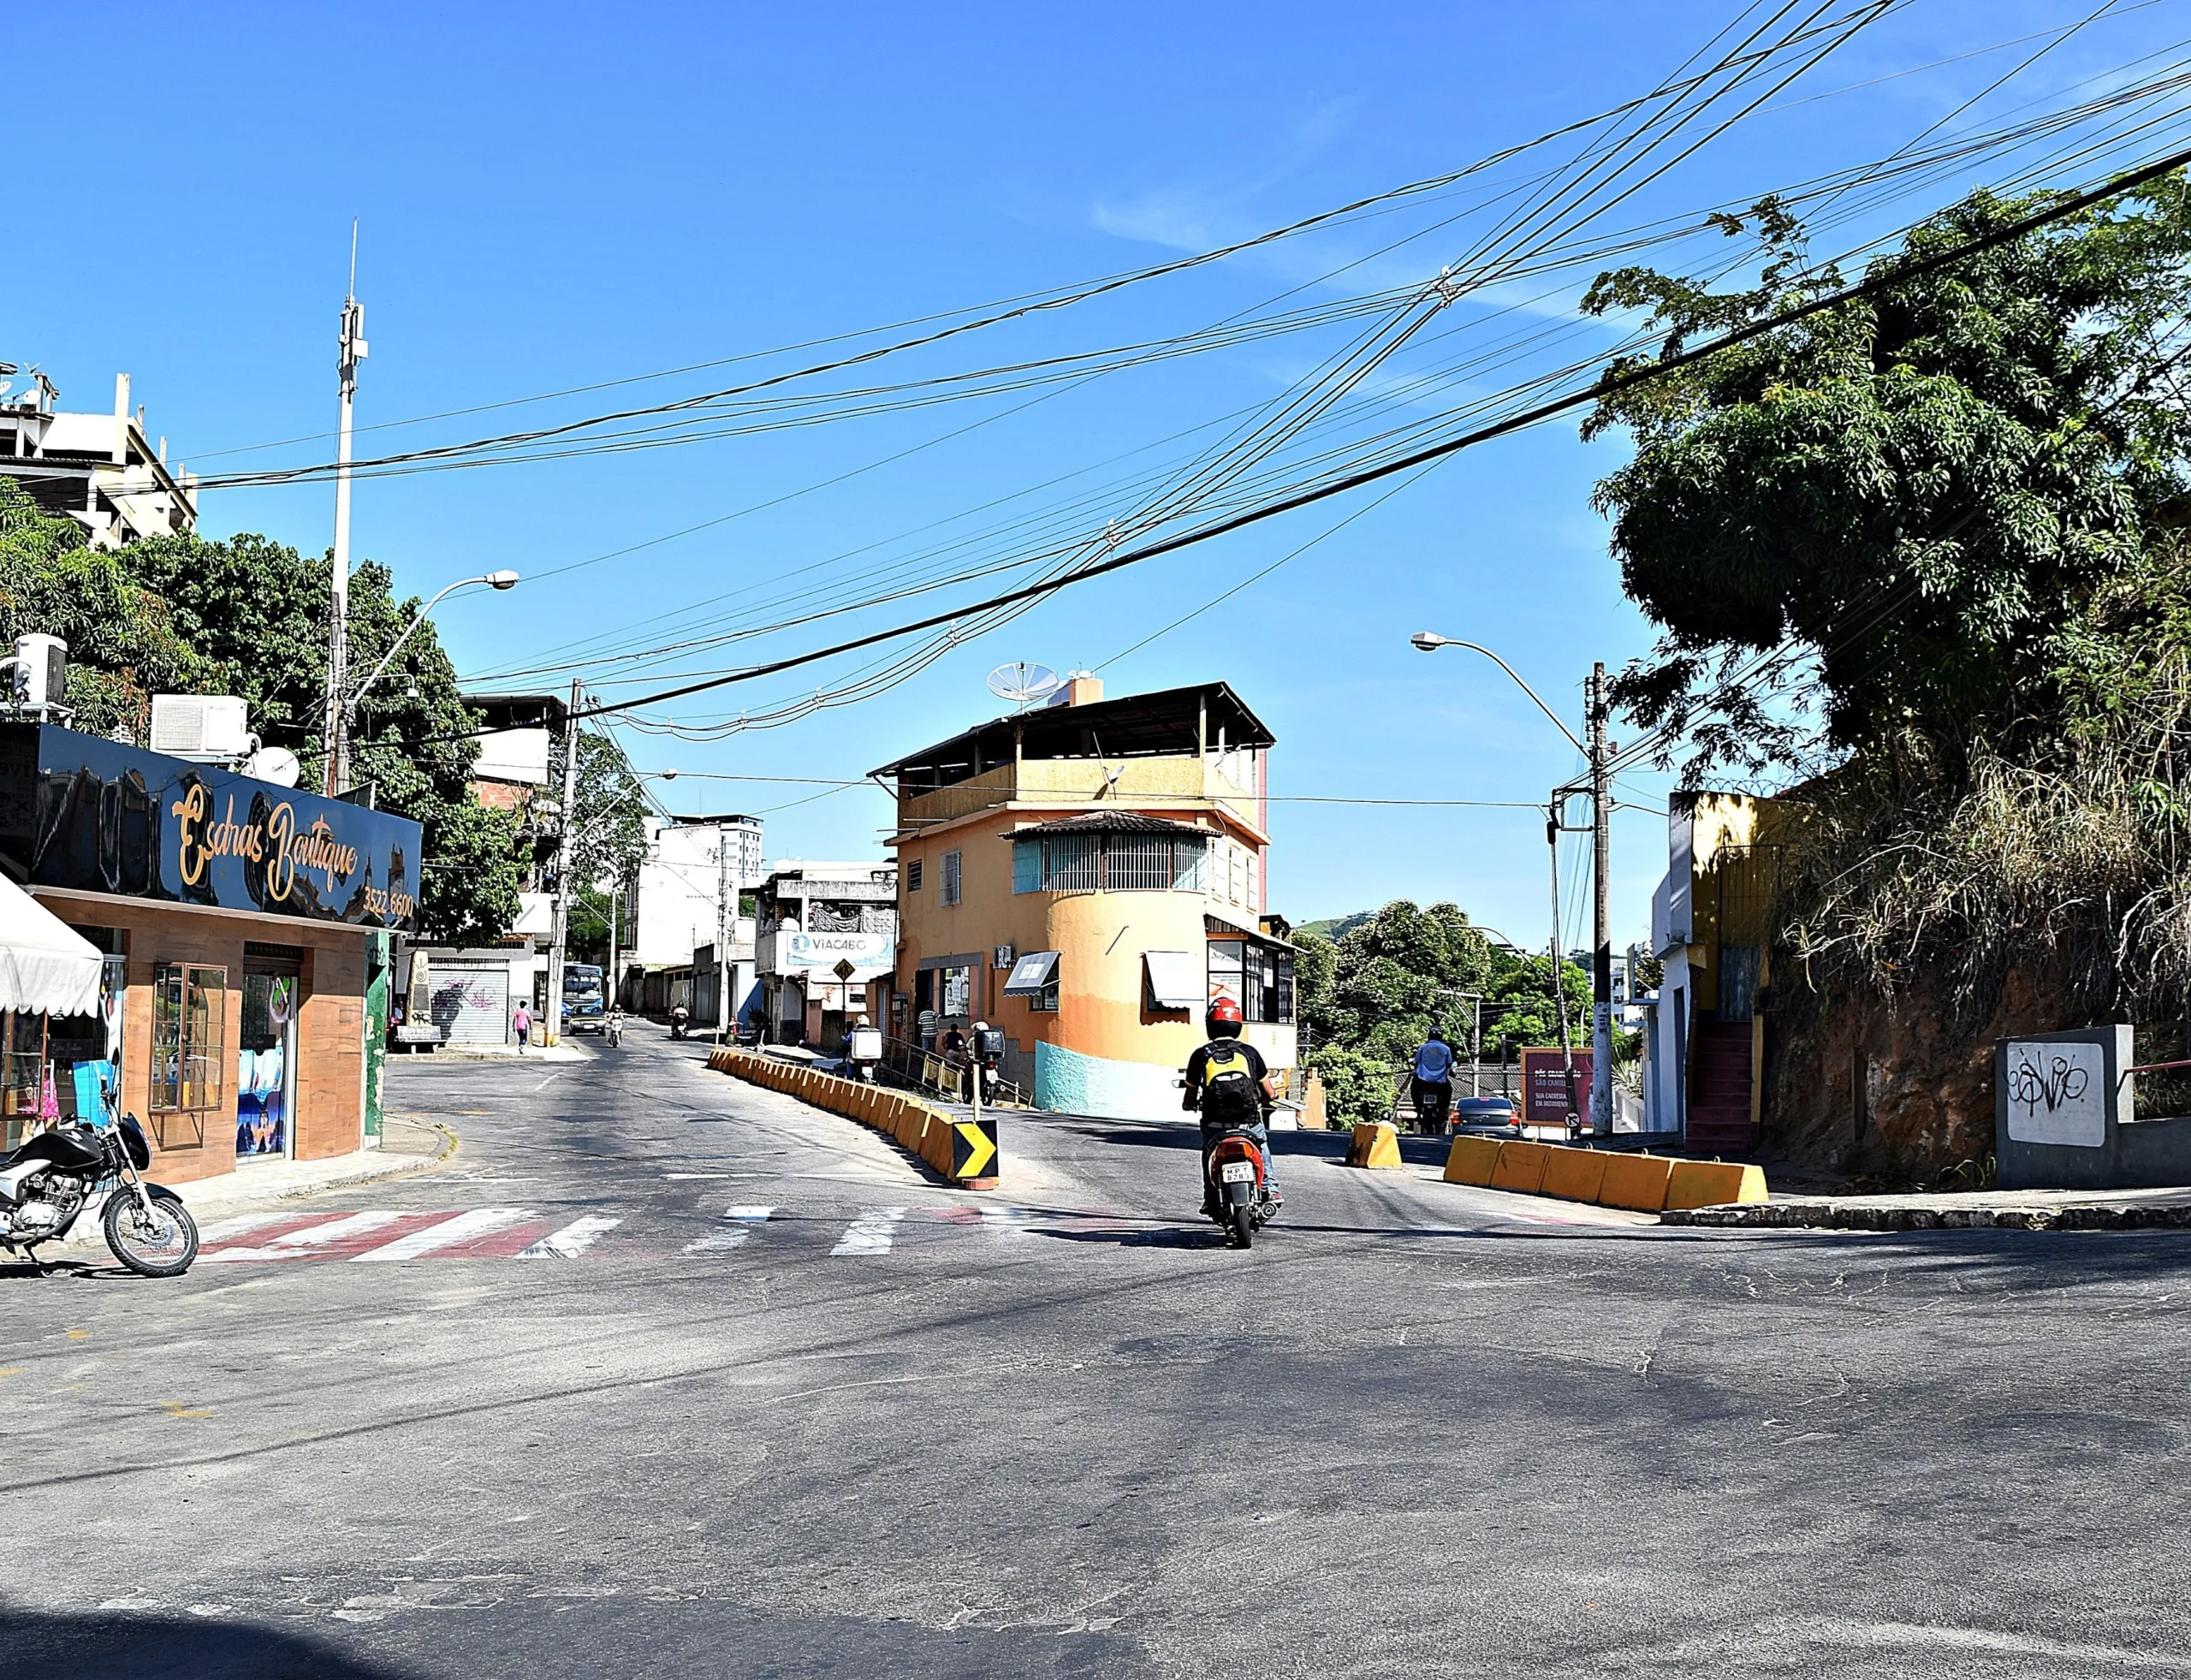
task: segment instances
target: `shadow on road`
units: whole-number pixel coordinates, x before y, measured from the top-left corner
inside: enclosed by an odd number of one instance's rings
[[[407,1680],[418,1671],[359,1661],[318,1640],[245,1621],[221,1618],[99,1612],[79,1615],[46,1614],[0,1606],[0,1650],[6,1651],[10,1672],[82,1680],[199,1680],[213,1675],[231,1680]]]

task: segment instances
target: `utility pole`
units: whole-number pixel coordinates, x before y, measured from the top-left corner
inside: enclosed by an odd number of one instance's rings
[[[1572,1052],[1572,1040],[1564,985],[1564,960],[1560,948],[1562,918],[1559,891],[1559,842],[1562,830],[1560,803],[1555,803],[1549,810],[1546,832],[1550,852],[1553,927],[1548,946],[1551,965],[1551,982],[1556,1003],[1564,1068],[1568,1123],[1571,1129],[1581,1113]],[[1523,1114],[1527,1114],[1527,1092],[1525,1089]]]
[[[1591,1119],[1593,1131],[1609,1136],[1613,1130],[1612,938],[1610,916],[1610,828],[1611,800],[1607,692],[1605,665],[1594,663],[1588,693],[1588,725],[1593,814],[1594,878],[1593,1052]]]
[[[353,220],[349,285],[341,318],[338,365],[340,398],[335,535],[332,561],[331,613],[323,744],[325,760],[324,793],[332,798],[344,791],[348,774],[344,692],[347,684],[347,621],[349,575],[349,536],[353,405],[358,364],[366,358],[368,346],[363,334],[363,311],[354,294],[357,223]]]
[[[612,878],[611,911],[609,921],[609,959],[608,967],[608,1007],[617,1006],[620,998],[620,898],[621,877],[620,874]]]
[[[562,777],[555,892],[553,911],[547,997],[543,1011],[546,1024],[545,1042],[551,1048],[560,1043],[564,977],[574,860],[573,852],[578,824],[576,798],[581,686],[573,680],[566,722],[566,748]]]
[[[719,821],[716,826],[718,864],[718,910],[715,951],[717,972],[716,1030],[718,1042],[726,1042],[729,1016],[730,934],[734,923],[730,854],[725,825]]]

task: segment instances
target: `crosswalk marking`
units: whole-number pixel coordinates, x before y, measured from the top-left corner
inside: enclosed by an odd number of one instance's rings
[[[582,1217],[520,1250],[517,1259],[574,1259],[593,1245],[603,1234],[623,1223],[619,1218],[590,1215]]]
[[[896,1227],[909,1211],[905,1207],[867,1208],[852,1222],[831,1252],[833,1256],[861,1256],[882,1254],[890,1251]]]
[[[448,1245],[477,1238],[526,1217],[524,1208],[488,1208],[472,1209],[442,1219],[423,1229],[415,1231],[352,1257],[354,1263],[400,1261],[413,1259]]]
[[[765,1224],[775,1210],[773,1206],[743,1204],[732,1206],[726,1212],[724,1226],[686,1245],[684,1253],[699,1255],[727,1253],[745,1244],[754,1230]]]
[[[833,1209],[818,1208],[804,1219],[774,1204],[729,1204],[710,1220],[704,1213],[651,1221],[603,1214],[555,1214],[516,1207],[399,1211],[383,1208],[262,1213],[209,1222],[199,1258],[209,1264],[257,1262],[286,1266],[331,1261],[376,1262],[577,1259],[592,1255],[607,1232],[623,1230],[619,1255],[682,1254],[722,1260],[757,1252],[773,1262],[812,1256],[916,1258],[969,1236],[1005,1240],[1024,1258],[1031,1237],[1129,1232],[1149,1224],[1099,1210],[1040,1208],[984,1201],[949,1205],[857,1207],[842,1227],[823,1222]],[[773,1228],[781,1233],[753,1248],[753,1238]]]

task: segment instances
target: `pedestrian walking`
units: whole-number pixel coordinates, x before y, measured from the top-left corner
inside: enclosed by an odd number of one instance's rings
[[[513,1018],[513,1027],[517,1037],[520,1050],[521,1054],[527,1046],[532,1020],[526,1006],[521,1000],[516,1006]]]

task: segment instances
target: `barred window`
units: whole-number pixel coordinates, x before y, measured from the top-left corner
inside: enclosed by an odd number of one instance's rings
[[[1203,836],[1087,834],[1018,835],[1014,840],[1013,882],[1015,893],[1048,892],[1202,890],[1207,842]]]
[[[961,853],[953,850],[943,852],[940,901],[945,905],[957,905],[960,901],[961,876],[960,870]]]
[[[905,876],[906,890],[910,893],[922,891],[923,871],[923,860],[917,858],[910,861],[906,865]]]

